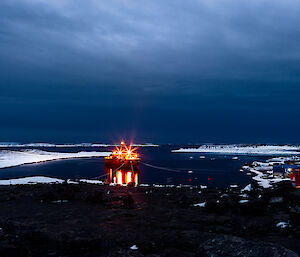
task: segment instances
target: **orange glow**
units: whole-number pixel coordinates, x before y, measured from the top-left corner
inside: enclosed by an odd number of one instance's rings
[[[127,146],[123,140],[121,143],[115,147],[115,148],[109,156],[105,157],[105,168],[107,171],[107,177],[109,181],[118,184],[122,185],[123,183],[126,184],[133,182],[138,185],[138,171],[137,166],[140,160],[139,156],[136,152],[136,148],[131,144]]]
[[[121,171],[117,171],[117,184],[123,184],[122,177],[122,172]]]
[[[130,183],[132,180],[132,173],[131,172],[127,172],[126,181],[126,183]]]
[[[135,152],[135,150],[138,148],[132,148],[132,144],[128,145],[130,146],[128,148],[124,141],[122,141],[120,145],[120,147],[116,146],[116,150],[114,150],[111,155],[121,159],[126,159],[126,160],[130,159],[134,159],[138,158],[138,156]]]

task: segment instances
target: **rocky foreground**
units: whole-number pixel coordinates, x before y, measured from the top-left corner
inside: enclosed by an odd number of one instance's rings
[[[279,256],[295,257],[300,253],[300,192],[294,189],[287,182],[276,185],[276,188],[268,190],[253,186],[243,191],[237,187],[225,189],[174,188],[144,187],[126,187],[85,184],[68,184],[0,186],[0,256],[34,257],[39,256],[91,257],[96,256],[199,256]]]

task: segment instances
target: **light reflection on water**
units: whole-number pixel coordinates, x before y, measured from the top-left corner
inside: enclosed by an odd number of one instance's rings
[[[202,153],[171,153],[171,150],[179,146],[169,146],[151,147],[142,147],[138,150],[143,162],[156,166],[177,170],[183,172],[175,172],[157,169],[140,164],[140,183],[146,183],[177,184],[208,185],[224,187],[233,184],[239,184],[244,185],[250,182],[251,177],[240,171],[241,165],[257,160],[265,160],[271,157],[245,156],[239,156],[238,160],[233,160],[231,155],[204,154]],[[0,174],[0,178],[11,178],[37,175],[41,175],[62,178],[92,178],[104,174],[104,162],[103,158],[87,158],[83,159],[60,160],[34,164],[29,164],[11,168],[1,169]],[[106,147],[92,148],[38,148],[45,151],[73,152],[82,151],[106,151],[111,149]],[[8,150],[19,150],[21,149],[10,149]]]

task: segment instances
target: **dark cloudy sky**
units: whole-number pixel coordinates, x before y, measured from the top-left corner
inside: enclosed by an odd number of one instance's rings
[[[0,0],[0,141],[21,141],[79,142],[90,141],[110,142],[122,138],[133,138],[140,142],[220,142],[249,142],[300,143],[300,24],[300,1],[286,0],[192,0],[188,1],[170,0],[84,0]]]

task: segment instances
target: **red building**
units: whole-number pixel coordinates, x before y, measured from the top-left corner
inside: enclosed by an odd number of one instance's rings
[[[137,185],[139,181],[139,173],[138,166],[140,159],[137,153],[135,152],[136,148],[132,148],[132,145],[126,146],[126,144],[122,141],[119,148],[117,145],[115,152],[114,150],[109,156],[105,157],[105,168],[107,175],[107,180],[111,183],[122,184],[126,184],[133,183]]]
[[[295,184],[296,188],[300,188],[300,168],[297,168],[293,169],[290,173],[290,178]]]
[[[300,165],[293,162],[289,162],[288,164],[278,165],[274,165],[273,168],[273,174],[277,176],[279,176],[278,175],[286,178],[290,178],[293,183],[294,183],[296,188],[300,188]]]

